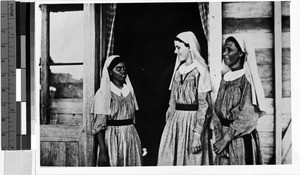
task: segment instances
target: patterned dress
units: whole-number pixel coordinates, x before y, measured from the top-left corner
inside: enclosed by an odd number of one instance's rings
[[[119,126],[107,126],[107,120],[118,120],[135,119],[135,113],[134,100],[130,92],[126,97],[116,95],[111,91],[111,114],[107,117],[104,115],[97,115],[94,119],[93,134],[98,133],[100,130],[105,129],[105,144],[107,148],[110,166],[142,166],[142,153],[141,142],[137,132],[133,124],[129,125]]]
[[[195,68],[187,74],[183,75],[176,71],[174,79],[170,97],[169,106],[166,116],[166,124],[163,131],[160,144],[159,150],[158,161],[158,165],[166,166],[181,165],[194,165],[209,164],[208,159],[206,143],[202,143],[203,149],[200,153],[193,154],[191,150],[191,146],[194,136],[194,132],[201,134],[205,127],[206,123],[206,113],[209,107],[209,104],[206,99],[207,93],[197,93],[197,86],[200,74],[197,68]],[[199,106],[197,111],[180,110],[176,110],[175,107],[176,103],[179,104],[195,104]]]
[[[252,104],[252,100],[251,85],[244,74],[242,76],[234,80],[230,81],[221,80],[220,86],[215,104],[215,111],[217,116],[217,120],[214,123],[216,127],[215,134],[216,132],[216,140],[220,139],[223,135],[228,134],[232,139],[228,144],[224,151],[229,155],[225,157],[222,157],[217,155],[215,163],[221,165],[234,165],[257,164],[261,164],[262,160],[260,151],[259,140],[258,134],[256,130],[257,122],[259,117],[259,113],[257,107]]]

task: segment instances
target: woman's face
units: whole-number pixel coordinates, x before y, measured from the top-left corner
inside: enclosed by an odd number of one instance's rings
[[[240,63],[240,59],[243,53],[244,52],[239,51],[236,45],[233,41],[228,40],[227,39],[223,48],[223,59],[225,64],[231,68],[235,68],[241,66]]]
[[[186,61],[189,56],[190,49],[188,48],[190,47],[186,47],[184,43],[180,42],[175,40],[174,43],[175,49],[174,53],[176,53],[178,57],[180,62],[182,61]]]
[[[123,62],[121,62],[117,64],[110,72],[111,77],[113,81],[124,82],[125,82],[125,79],[127,75],[126,64]]]

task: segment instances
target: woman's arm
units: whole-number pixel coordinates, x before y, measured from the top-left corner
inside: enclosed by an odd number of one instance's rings
[[[95,135],[97,135],[97,139],[100,149],[98,161],[98,166],[109,166],[108,155],[107,149],[105,145],[105,130],[101,130]]]

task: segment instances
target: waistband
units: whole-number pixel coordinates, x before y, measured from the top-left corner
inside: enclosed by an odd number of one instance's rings
[[[120,126],[129,125],[133,124],[133,119],[126,119],[124,120],[107,120],[107,126]]]
[[[235,120],[231,120],[219,117],[219,119],[220,123],[224,126],[230,127],[230,124]]]
[[[176,103],[175,108],[176,110],[187,111],[198,111],[198,104],[180,104]]]

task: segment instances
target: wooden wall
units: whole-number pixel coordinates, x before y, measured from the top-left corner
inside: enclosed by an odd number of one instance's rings
[[[241,35],[246,36],[249,40],[255,46],[255,50],[259,73],[263,86],[268,105],[267,115],[259,119],[258,125],[258,129],[260,137],[263,156],[263,164],[275,164],[275,152],[274,148],[275,142],[274,106],[275,92],[275,86],[274,47],[274,2],[256,2],[226,2],[222,3],[222,28],[223,40],[229,36]],[[291,99],[290,58],[290,40],[289,7],[289,2],[282,2],[282,57],[283,55],[282,62],[282,109],[281,123],[283,135],[287,129],[291,120]],[[286,163],[291,162],[289,160],[284,162]]]

